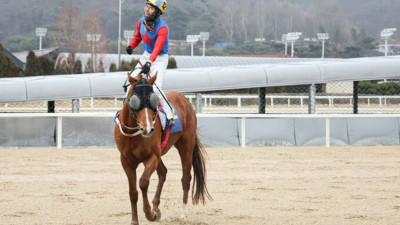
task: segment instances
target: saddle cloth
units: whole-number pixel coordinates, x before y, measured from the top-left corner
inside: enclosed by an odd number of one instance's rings
[[[170,132],[171,134],[174,133],[179,132],[183,130],[182,125],[181,119],[179,113],[171,102],[168,103],[172,106],[172,111],[173,117],[175,124],[172,128],[171,126]],[[165,131],[167,122],[166,114],[163,108],[160,108],[159,115],[163,131]]]

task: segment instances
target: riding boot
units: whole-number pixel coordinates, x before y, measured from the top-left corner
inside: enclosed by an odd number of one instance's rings
[[[171,126],[171,127],[175,125],[174,119],[173,118],[173,114],[172,110],[169,105],[163,97],[161,97],[160,100],[161,105],[164,110],[165,114],[166,112],[167,122],[167,126]]]

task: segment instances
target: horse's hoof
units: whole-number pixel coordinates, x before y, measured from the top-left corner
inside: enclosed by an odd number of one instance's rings
[[[154,212],[154,216],[153,217],[152,222],[157,221],[159,221],[161,218],[161,212]]]

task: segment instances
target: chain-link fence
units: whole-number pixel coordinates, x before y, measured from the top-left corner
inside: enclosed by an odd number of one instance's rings
[[[230,91],[207,93],[189,93],[184,95],[190,100],[197,112],[206,113],[257,113],[261,112],[270,113],[400,113],[400,86],[397,81],[378,81],[374,82],[368,81],[357,82],[349,81],[324,84],[293,86],[272,87],[257,89]],[[45,101],[39,102],[16,103],[0,104],[0,112],[114,112],[122,108],[123,96],[118,97],[98,98],[88,98],[72,100]],[[265,98],[258,98],[265,93]],[[264,111],[259,106],[265,106]]]

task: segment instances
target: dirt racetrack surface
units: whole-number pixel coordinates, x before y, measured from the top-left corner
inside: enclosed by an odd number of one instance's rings
[[[181,173],[179,157],[174,148],[162,159],[168,169],[167,179],[162,193],[160,207],[163,216],[159,222],[150,222],[145,219],[142,209],[142,198],[139,194],[139,224],[151,224],[170,225],[175,224],[202,225],[217,225],[302,224],[306,225],[313,224],[335,225],[340,224],[400,224],[400,146],[375,146],[371,147],[261,147],[240,149],[236,147],[206,148],[208,153],[208,189],[214,200],[204,205],[189,205],[186,220],[179,219],[182,204]],[[66,148],[59,150],[52,148],[24,148],[18,149],[0,148],[0,224],[14,225],[29,224],[66,224],[71,225],[82,224],[86,225],[97,224],[130,224],[130,207],[127,180],[119,160],[119,153],[116,148]],[[152,200],[157,176],[153,174],[151,183],[149,199]],[[142,165],[138,170],[143,171]]]

